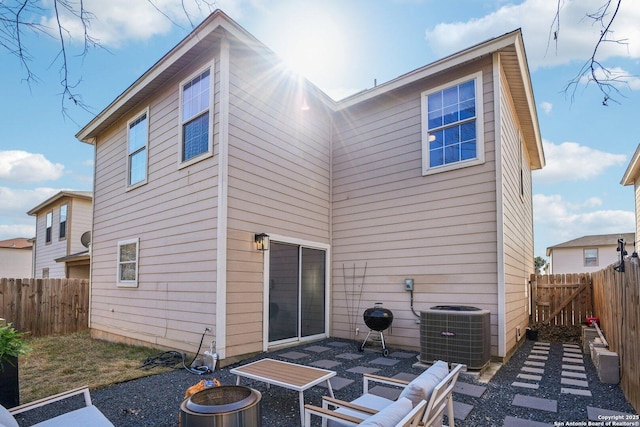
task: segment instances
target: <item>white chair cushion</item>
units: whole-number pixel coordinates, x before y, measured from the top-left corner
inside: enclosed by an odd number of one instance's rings
[[[395,427],[413,408],[412,402],[408,399],[403,397],[394,402],[376,414],[366,419],[357,426],[368,427]]]
[[[84,427],[114,427],[112,423],[101,413],[97,407],[91,405],[61,415],[34,425],[33,427],[69,427],[73,426]]]
[[[443,361],[438,361],[430,367],[407,385],[398,398],[406,397],[416,406],[420,401],[429,399],[435,387],[448,375],[449,371],[447,363]]]
[[[367,393],[355,399],[351,403],[368,408],[380,411],[393,403],[393,401],[377,395]],[[341,407],[335,410],[335,412],[356,417],[363,419],[368,415],[348,408]],[[346,425],[332,420],[328,420],[327,427],[341,427]]]
[[[19,425],[15,419],[8,410],[1,405],[0,406],[0,427],[19,427]]]

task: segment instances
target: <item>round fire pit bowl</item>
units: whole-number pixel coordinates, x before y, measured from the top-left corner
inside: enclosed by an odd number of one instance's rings
[[[185,399],[180,406],[180,418],[182,427],[240,427],[261,426],[261,412],[260,407],[261,393],[254,389],[243,386],[218,386],[202,390]]]

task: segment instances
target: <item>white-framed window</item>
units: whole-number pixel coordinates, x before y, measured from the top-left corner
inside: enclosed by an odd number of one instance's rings
[[[45,243],[51,243],[52,239],[52,229],[53,213],[49,211],[46,215],[46,222],[45,239]]]
[[[127,186],[141,185],[147,181],[148,148],[149,122],[149,111],[147,109],[128,122],[128,179]]]
[[[117,283],[119,287],[137,287],[138,285],[139,244],[139,238],[118,241],[117,272]]]
[[[422,117],[422,147],[423,175],[484,163],[484,153],[482,95],[482,74],[479,72],[423,92],[421,97]]]
[[[584,262],[584,266],[587,267],[596,267],[599,265],[598,260],[598,249],[596,248],[588,248],[583,250]]]
[[[59,239],[61,240],[66,238],[66,228],[67,222],[68,208],[68,204],[63,204],[60,208],[59,229]]]
[[[213,64],[205,68],[180,84],[180,128],[181,136],[180,161],[181,167],[209,156],[213,154],[212,139],[213,127],[212,123],[213,119],[212,107],[213,103],[213,92],[212,88],[213,74]]]

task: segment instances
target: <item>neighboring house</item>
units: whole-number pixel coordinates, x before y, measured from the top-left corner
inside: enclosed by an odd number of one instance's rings
[[[403,279],[414,278],[414,309],[419,310],[442,304],[471,305],[491,311],[491,351],[494,358],[509,358],[528,323],[528,279],[534,269],[531,171],[543,167],[544,157],[522,36],[518,30],[477,45],[338,102],[286,70],[272,52],[222,12],[217,10],[75,135],[95,147],[94,216],[93,220],[91,326],[93,336],[145,343],[195,352],[205,328],[211,328],[219,356],[227,362],[280,345],[329,336],[355,338],[355,329],[366,332],[361,312],[379,300],[394,312],[394,324],[385,336],[390,346],[418,349],[420,337]],[[269,250],[257,250],[261,233],[270,236]]]
[[[635,238],[635,233],[621,233],[617,234],[595,235],[585,236],[552,246],[547,248],[546,253],[550,260],[549,265],[548,274],[585,273],[598,271],[603,269],[610,265],[620,261],[620,253],[617,251],[618,247],[618,239],[622,238],[625,242],[628,255],[632,255]]]
[[[33,278],[89,278],[90,256],[89,243],[91,227],[92,211],[92,193],[85,191],[61,191],[29,211],[28,214],[36,217],[36,235],[33,250]]]
[[[629,164],[621,181],[621,184],[625,186],[632,185],[634,186],[635,214],[635,235],[640,237],[640,144],[639,144]]]
[[[30,240],[26,238],[14,238],[0,241],[0,278],[28,278],[32,277],[32,244]]]

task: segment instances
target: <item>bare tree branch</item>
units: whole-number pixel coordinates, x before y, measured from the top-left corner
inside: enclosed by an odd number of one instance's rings
[[[564,92],[570,96],[573,102],[577,88],[583,84],[595,83],[603,96],[602,105],[607,106],[610,100],[619,104],[616,98],[623,95],[617,87],[624,85],[630,76],[621,75],[606,67],[598,59],[598,54],[603,44],[610,43],[626,45],[627,39],[617,39],[612,37],[613,33],[611,27],[619,12],[622,0],[604,0],[599,9],[593,13],[586,13],[586,18],[601,26],[600,35],[594,46],[591,56],[584,64],[574,78],[567,83]],[[557,46],[560,30],[560,11],[564,0],[558,0],[558,5],[555,17],[552,24],[553,36]]]

